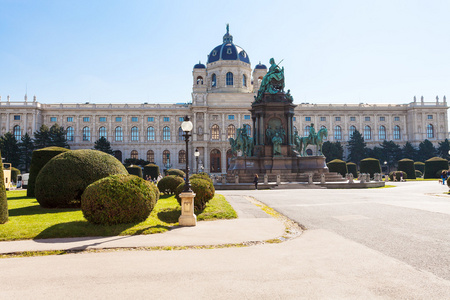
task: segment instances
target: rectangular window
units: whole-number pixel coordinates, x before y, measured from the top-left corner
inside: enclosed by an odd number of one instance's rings
[[[115,120],[115,122],[122,122],[122,117],[116,117]]]
[[[22,116],[18,115],[14,115],[14,120],[18,121],[22,118],[19,118]]]
[[[154,122],[154,117],[148,117],[147,120],[147,122]]]
[[[356,117],[350,117],[350,121],[356,121]]]
[[[99,117],[99,122],[106,122],[106,117]]]
[[[370,121],[370,117],[365,117],[365,121]]]
[[[67,122],[73,122],[73,117],[67,117]]]
[[[311,117],[305,117],[305,121],[310,122],[311,121]]]
[[[320,117],[320,121],[326,121],[326,117]]]
[[[57,117],[50,117],[50,122],[57,122]]]
[[[235,118],[235,116],[233,115],[228,115],[228,120],[234,120]]]
[[[90,122],[90,117],[83,117],[83,122]]]
[[[293,117],[293,121],[296,121],[296,117]]]
[[[380,121],[385,121],[385,117],[380,117]]]
[[[184,121],[184,117],[179,117],[179,122],[183,122]]]
[[[341,117],[335,117],[335,121],[341,121]]]
[[[400,121],[400,117],[394,117],[394,121]]]
[[[164,117],[163,120],[165,122],[170,122],[170,117]]]
[[[244,115],[244,120],[250,120],[251,118],[251,116],[249,115]],[[295,118],[295,117],[294,116],[294,118]]]
[[[132,117],[131,121],[134,122],[138,122],[138,117]]]
[[[433,115],[427,115],[427,119],[433,119]]]

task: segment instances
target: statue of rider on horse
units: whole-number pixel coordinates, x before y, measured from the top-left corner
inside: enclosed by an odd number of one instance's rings
[[[317,155],[323,155],[322,150],[322,146],[324,142],[324,139],[326,139],[328,134],[326,127],[322,127],[316,134],[313,122],[309,128],[309,135],[305,137],[299,137],[297,130],[294,134],[294,140],[295,150],[302,156],[307,156],[306,150],[309,145],[316,145],[316,151]]]

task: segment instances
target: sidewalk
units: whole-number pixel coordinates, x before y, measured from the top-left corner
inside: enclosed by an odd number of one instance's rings
[[[226,196],[226,198],[238,214],[238,219],[213,221],[204,221],[198,222],[196,227],[177,227],[165,233],[146,235],[124,236],[47,239],[15,241],[0,242],[0,254],[15,253],[29,251],[68,250],[79,250],[113,248],[154,247],[177,246],[196,246],[213,245],[234,244],[263,241],[276,238],[282,236],[285,231],[285,227],[283,223],[267,214],[243,196]]]

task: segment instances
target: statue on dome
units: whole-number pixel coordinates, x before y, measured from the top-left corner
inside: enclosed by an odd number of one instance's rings
[[[255,102],[260,102],[262,99],[265,93],[276,94],[284,91],[285,84],[284,79],[284,67],[280,68],[279,65],[281,62],[276,65],[274,58],[270,58],[270,66],[269,70],[262,80],[257,96],[255,96]]]

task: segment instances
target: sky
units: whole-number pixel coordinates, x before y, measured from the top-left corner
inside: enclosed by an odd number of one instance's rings
[[[207,56],[214,47],[221,44],[228,22],[234,42],[248,52],[252,67],[261,62],[268,65],[271,56],[285,68],[286,89],[290,89],[296,103],[386,103],[399,104],[412,102],[414,96],[430,101],[450,95],[450,1],[426,0],[376,0],[336,0],[248,1],[242,0],[210,1],[66,0],[0,0],[0,95],[4,102],[9,94],[12,101],[22,101],[27,92],[29,101],[35,94],[40,103],[185,103],[191,101],[193,66],[200,61],[206,63]]]

